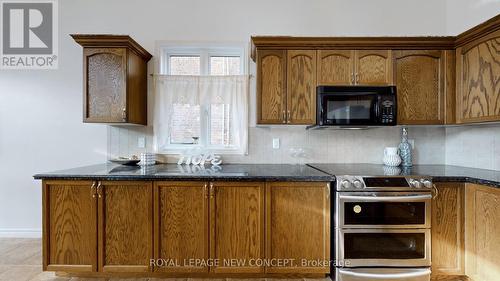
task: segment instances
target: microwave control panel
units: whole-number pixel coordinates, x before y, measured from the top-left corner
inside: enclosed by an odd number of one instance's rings
[[[382,124],[386,124],[388,125],[395,124],[396,122],[396,110],[393,98],[391,97],[382,97],[382,101],[380,105],[380,120]]]

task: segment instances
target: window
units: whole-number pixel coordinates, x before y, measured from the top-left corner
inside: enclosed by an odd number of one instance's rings
[[[242,77],[246,64],[244,60],[245,47],[236,46],[223,47],[219,46],[210,46],[205,48],[189,46],[161,48],[162,54],[160,69],[161,73],[169,75],[164,77],[166,85],[163,90],[166,105],[159,109],[165,111],[164,116],[168,116],[168,122],[162,128],[157,140],[158,151],[169,153],[178,153],[184,150],[196,148],[209,149],[217,153],[232,153],[241,154],[246,153],[248,126],[247,84],[242,86],[242,82],[248,84],[247,77]],[[159,86],[160,94],[163,86]],[[166,120],[159,120],[160,124]],[[161,132],[166,132],[165,136]]]
[[[205,48],[188,46],[180,47],[164,47],[162,53],[162,57],[161,73],[169,75],[240,75],[245,73],[244,69],[245,65],[243,60],[245,51],[245,48],[241,46],[235,47],[210,46]]]

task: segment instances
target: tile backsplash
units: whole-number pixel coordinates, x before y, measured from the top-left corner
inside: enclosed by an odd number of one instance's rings
[[[336,163],[381,163],[383,155],[383,149],[387,146],[397,146],[400,141],[400,127],[375,128],[366,130],[310,130],[306,131],[304,126],[292,126],[276,127],[249,127],[249,140],[248,155],[223,155],[224,163]],[[108,133],[108,157],[137,155],[145,151],[153,151],[153,127],[127,127],[109,126]],[[439,127],[409,127],[409,138],[414,140],[415,147],[414,152],[414,164],[443,164],[445,160],[445,128]],[[138,137],[146,137],[146,148],[138,148]],[[303,149],[305,157],[293,157],[293,149]],[[273,149],[272,143],[273,138],[280,138],[280,149]],[[166,155],[166,160],[173,163],[177,162],[177,155]]]
[[[464,126],[450,127],[446,128],[446,149],[445,160],[447,164],[494,170],[500,170],[500,124],[492,124],[490,125],[484,125]]]

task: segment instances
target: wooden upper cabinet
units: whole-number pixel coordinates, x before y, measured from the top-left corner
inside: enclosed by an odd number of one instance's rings
[[[500,238],[498,234],[500,227],[500,189],[481,185],[471,184],[467,184],[465,191],[465,200],[466,204],[465,217],[466,232],[465,233],[465,259],[466,263],[465,274],[472,280],[493,281],[497,280],[500,275]]]
[[[84,88],[83,121],[87,123],[139,124],[147,125],[147,63],[152,56],[136,42],[128,36],[108,35],[72,35],[76,42],[84,47],[83,54],[83,84]]]
[[[209,256],[208,195],[207,182],[182,182],[166,181],[164,182],[155,182],[154,186],[155,210],[155,259],[162,259],[176,261],[174,265],[166,264],[166,266],[155,268],[156,271],[179,273],[186,272],[197,272],[208,273],[208,266],[197,266],[189,264],[184,264],[184,260],[208,260]]]
[[[437,183],[438,196],[432,202],[432,225],[431,229],[432,233],[432,275],[464,275],[465,271],[464,256],[464,229],[465,205],[464,192],[465,188],[463,183]]]
[[[354,84],[354,51],[350,50],[318,50],[318,59],[317,65],[318,85],[349,85]]]
[[[210,184],[210,212],[211,218],[210,222],[211,236],[211,258],[220,260],[220,264],[211,268],[211,271],[215,273],[264,273],[264,267],[257,264],[251,264],[250,261],[264,258],[264,184],[252,182],[217,182]],[[236,260],[245,261],[245,264],[235,264],[229,266],[223,262],[231,260]]]
[[[97,223],[96,216],[97,204],[96,200],[93,196],[92,181],[43,181],[43,270],[54,271],[77,272],[90,272],[97,271]]]
[[[457,55],[457,116],[459,123],[468,123],[490,121],[500,121],[500,30],[499,30],[457,49],[456,53]]]
[[[316,120],[316,50],[289,50],[287,53],[287,124],[301,124],[310,125],[315,124]]]
[[[354,77],[356,85],[391,85],[393,80],[391,50],[355,50],[355,69]]]
[[[394,77],[397,88],[398,116],[398,124],[402,125],[407,124],[444,124],[444,84],[445,80],[444,61],[443,57],[444,51],[438,50],[431,51],[423,50],[406,50],[402,51],[394,51]]]
[[[286,64],[287,60],[286,55],[286,51],[282,50],[259,50],[257,56],[257,124],[279,124],[286,123]]]
[[[106,272],[141,272],[150,271],[150,261],[153,257],[153,196],[152,183],[145,181],[103,181],[98,185],[97,190],[99,206],[98,211],[99,230],[98,233],[99,240],[98,249],[99,271]]]
[[[328,183],[298,182],[275,182],[266,184],[266,259],[293,259],[294,263],[287,266],[271,266],[266,269],[266,273],[311,273],[326,274],[331,272],[329,266],[314,266],[313,261],[330,262],[330,192]],[[303,259],[312,263],[302,264]]]

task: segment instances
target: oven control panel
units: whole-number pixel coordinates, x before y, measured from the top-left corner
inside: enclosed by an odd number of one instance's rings
[[[403,176],[387,177],[377,177],[355,176],[344,175],[342,176],[336,176],[336,190],[339,191],[394,191],[400,190],[404,191],[411,190],[428,190],[433,187],[432,178],[423,176],[419,177],[407,177]]]

